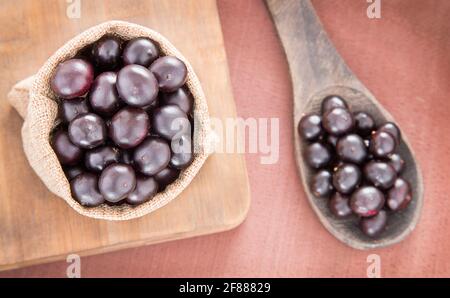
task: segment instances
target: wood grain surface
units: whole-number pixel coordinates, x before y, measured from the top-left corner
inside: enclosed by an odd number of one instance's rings
[[[211,233],[231,229],[243,221],[249,207],[249,188],[243,155],[233,154],[216,154],[211,156],[192,183],[175,201],[148,216],[125,222],[110,222],[92,219],[79,215],[60,199],[50,193],[28,165],[22,151],[20,132],[22,121],[19,116],[8,104],[5,96],[14,82],[34,73],[52,52],[56,50],[67,40],[83,30],[106,20],[121,19],[147,26],[165,35],[185,56],[192,64],[203,86],[212,118],[235,117],[236,113],[230,85],[222,34],[215,1],[172,1],[168,2],[154,1],[82,1],[81,18],[72,20],[66,16],[66,1],[26,1],[2,1],[0,12],[0,53],[2,57],[0,64],[0,93],[3,97],[0,104],[0,269],[14,268],[35,263],[65,258],[69,253],[92,254],[135,246]]]
[[[366,13],[368,2],[357,0],[313,0],[313,5],[335,47],[349,67],[395,118],[409,137],[423,171],[425,191],[422,215],[415,231],[404,241],[392,247],[367,251],[358,251],[343,244],[325,230],[309,205],[298,175],[294,156],[292,108],[292,86],[286,59],[269,15],[262,0],[219,0],[218,5],[234,96],[239,117],[279,118],[280,160],[274,165],[262,165],[258,154],[245,154],[252,195],[252,203],[246,220],[241,226],[228,232],[130,249],[81,258],[81,277],[227,277],[367,277],[368,255],[375,254],[381,258],[381,277],[450,277],[450,206],[449,202],[450,150],[449,118],[450,112],[450,59],[450,0],[382,0],[382,19],[368,19]],[[65,277],[68,264],[64,261],[0,273],[1,277]],[[1,23],[18,13],[13,10],[1,18]],[[6,70],[18,78],[17,69]],[[18,140],[11,139],[12,143],[19,150]]]
[[[405,168],[400,176],[410,183],[413,200],[403,212],[389,213],[388,221],[385,231],[379,236],[373,239],[363,234],[358,224],[359,220],[355,217],[338,218],[331,213],[328,200],[315,196],[310,189],[311,182],[317,171],[310,168],[303,157],[309,143],[302,141],[296,129],[301,118],[308,113],[315,113],[320,114],[322,101],[326,96],[337,95],[344,98],[353,112],[363,111],[369,113],[378,125],[388,121],[396,122],[391,115],[377,100],[374,96],[359,80],[347,66],[329,39],[312,5],[310,0],[267,0],[266,4],[270,12],[285,52],[290,71],[293,88],[293,115],[295,155],[304,189],[311,206],[326,229],[339,240],[354,248],[361,249],[371,249],[385,247],[395,244],[405,239],[414,229],[420,217],[423,203],[423,180],[420,167],[413,153],[407,136],[403,133],[397,151],[402,157],[405,162]]]

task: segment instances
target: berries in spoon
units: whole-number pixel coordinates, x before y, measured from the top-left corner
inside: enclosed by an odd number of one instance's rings
[[[344,218],[349,216],[352,214],[352,210],[350,207],[349,201],[350,201],[348,197],[338,192],[335,192],[332,196],[329,202],[329,208],[332,214],[339,218]]]
[[[326,197],[330,195],[333,190],[332,179],[332,174],[327,170],[321,170],[313,176],[311,185],[312,191],[317,197]]]
[[[339,139],[336,145],[336,152],[340,159],[347,162],[351,162],[357,164],[361,164],[366,159],[367,155],[367,150],[363,140],[359,135],[355,134],[349,134]]]
[[[387,220],[387,212],[383,210],[382,209],[379,213],[372,217],[364,218],[361,219],[360,227],[364,234],[372,238],[374,238],[380,235],[384,230],[386,226]]]
[[[334,109],[327,111],[323,116],[322,120],[324,129],[331,135],[340,136],[351,131],[354,126],[354,120],[352,115],[347,109],[341,108],[334,108]]]
[[[310,115],[305,115],[300,121],[298,125],[298,133],[306,140],[313,141],[311,140],[316,140],[323,132],[322,124],[322,120],[320,116],[316,114],[308,114]]]
[[[378,212],[383,206],[385,202],[385,198],[382,192],[376,188],[372,186],[365,186],[356,190],[352,195],[350,200],[350,204],[353,211],[356,214],[363,217],[369,217],[377,214]]]
[[[308,146],[306,150],[306,155],[305,157],[308,164],[313,168],[318,169],[323,167],[327,165],[330,161],[332,157],[331,156],[330,150],[324,145],[318,142],[317,142]]]
[[[321,107],[321,113],[324,114],[329,111],[335,108],[339,108],[348,109],[348,106],[344,99],[342,97],[335,95],[330,95],[332,96],[328,96],[323,99]]]
[[[311,178],[309,187],[312,194],[319,199],[328,198],[328,206],[331,213],[338,218],[348,217],[352,213],[362,218],[359,224],[362,232],[369,237],[373,238],[380,237],[385,229],[388,217],[407,208],[413,198],[410,184],[401,176],[406,164],[398,150],[401,139],[401,134],[398,126],[391,122],[377,123],[370,113],[363,111],[352,113],[351,109],[342,97],[335,95],[325,97],[320,108],[321,114],[310,113],[300,119],[297,129],[303,143],[304,160],[312,169]],[[332,184],[330,185],[330,175]]]

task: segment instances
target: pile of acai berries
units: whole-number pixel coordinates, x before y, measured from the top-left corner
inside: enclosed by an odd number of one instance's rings
[[[338,218],[346,218],[354,214],[360,220],[359,224],[363,233],[370,237],[376,237],[382,234],[387,225],[389,214],[406,208],[412,199],[410,184],[400,176],[406,164],[397,151],[401,140],[401,134],[399,128],[393,122],[376,123],[373,117],[364,111],[352,112],[344,99],[338,96],[334,95],[325,98],[322,102],[320,115],[315,113],[302,116],[298,126],[298,132],[305,144],[304,149],[304,157],[308,165],[315,171],[309,183],[311,192],[317,197],[328,198],[329,211]]]
[[[161,191],[178,178],[180,171],[188,167],[193,160],[192,144],[193,116],[193,99],[186,85],[188,71],[185,63],[176,57],[163,55],[157,43],[147,38],[137,38],[127,41],[111,35],[107,35],[83,49],[73,58],[60,63],[57,67],[51,79],[51,88],[56,96],[59,106],[58,126],[51,135],[51,144],[70,182],[72,196],[83,206],[94,207],[104,203],[111,205],[129,204],[138,205],[152,199],[157,192]]]

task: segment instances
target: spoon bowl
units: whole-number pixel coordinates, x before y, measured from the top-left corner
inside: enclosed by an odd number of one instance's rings
[[[326,229],[339,240],[356,249],[371,249],[385,247],[399,242],[406,238],[414,229],[419,219],[423,202],[423,181],[421,171],[407,138],[403,132],[397,152],[401,155],[405,162],[405,168],[400,176],[410,183],[412,190],[412,200],[406,209],[394,213],[390,212],[386,228],[378,238],[371,238],[363,234],[358,225],[358,221],[355,216],[344,219],[336,218],[328,209],[328,199],[314,196],[309,187],[313,175],[316,171],[310,168],[303,158],[303,153],[307,144],[298,135],[296,127],[302,116],[311,113],[320,113],[321,103],[326,96],[337,95],[343,98],[348,104],[352,112],[364,111],[370,114],[378,125],[388,121],[396,123],[392,116],[382,107],[373,95],[354,75],[339,55],[327,36],[309,0],[267,0],[266,4],[271,14],[286,54],[292,79],[294,102],[294,126],[295,154],[298,167],[305,192],[311,206]]]
[[[419,218],[420,212],[422,205],[422,194],[423,192],[420,171],[404,135],[403,135],[399,145],[397,151],[405,161],[405,168],[400,176],[411,183],[413,199],[405,210],[389,214],[388,221],[386,228],[379,238],[371,238],[362,233],[358,225],[358,221],[355,215],[344,219],[336,218],[329,210],[327,198],[316,197],[310,190],[309,186],[313,176],[317,172],[304,163],[303,154],[307,143],[301,139],[297,133],[295,133],[295,152],[297,164],[301,174],[303,186],[307,195],[309,202],[324,226],[337,238],[343,242],[353,247],[360,249],[367,249],[387,246],[398,242],[404,239],[414,228]],[[376,102],[368,99],[364,93],[352,88],[341,86],[332,86],[314,94],[307,102],[304,108],[304,114],[315,113],[320,113],[322,99],[329,95],[337,95],[345,99],[353,113],[363,111],[369,113],[374,119],[377,125],[388,121],[395,122],[391,116]],[[294,123],[298,123],[302,115],[298,114],[294,119]]]

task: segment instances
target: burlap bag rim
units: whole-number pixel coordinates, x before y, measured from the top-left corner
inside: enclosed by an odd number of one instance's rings
[[[29,102],[22,131],[22,138],[25,153],[32,167],[50,191],[63,199],[80,214],[93,218],[111,220],[127,220],[140,217],[150,213],[162,207],[177,197],[191,182],[202,166],[209,154],[208,144],[211,132],[207,103],[199,81],[190,64],[180,52],[162,35],[148,28],[132,23],[121,21],[109,21],[93,27],[81,33],[66,43],[49,58],[35,76],[29,95]],[[92,208],[84,207],[71,197],[70,185],[56,156],[49,143],[49,135],[54,126],[58,108],[54,99],[56,98],[49,86],[50,79],[56,67],[59,63],[72,57],[83,47],[96,41],[105,34],[114,34],[125,40],[137,37],[147,37],[158,43],[162,52],[167,55],[173,55],[184,61],[188,69],[187,86],[194,97],[194,107],[195,129],[193,137],[195,150],[194,159],[191,165],[180,173],[180,177],[163,191],[154,196],[150,201],[134,207],[128,205],[116,206],[109,206],[105,204]]]

